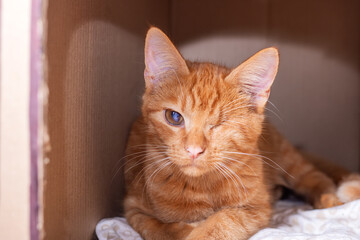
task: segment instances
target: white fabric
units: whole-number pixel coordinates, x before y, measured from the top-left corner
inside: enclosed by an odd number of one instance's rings
[[[252,240],[327,240],[360,240],[360,199],[340,206],[326,209],[316,210],[312,210],[310,206],[297,202],[279,201],[275,207],[275,212],[272,219],[271,227],[262,230],[249,239]],[[100,240],[141,240],[142,238],[129,226],[124,218],[111,218],[101,220],[96,227],[96,234]]]
[[[287,202],[279,202],[276,206],[276,211],[272,219],[272,227],[261,230],[250,239],[253,240],[313,240],[331,240],[335,239],[344,240],[360,240],[360,199],[343,205],[331,208],[318,210],[312,210],[310,206],[306,205],[294,205]]]

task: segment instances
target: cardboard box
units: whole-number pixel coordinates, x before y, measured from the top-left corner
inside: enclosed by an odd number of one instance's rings
[[[121,166],[130,125],[139,113],[139,107],[144,86],[143,79],[143,56],[144,37],[149,26],[154,25],[166,32],[187,59],[212,61],[234,67],[260,49],[271,46],[278,47],[281,55],[279,72],[273,87],[270,100],[279,110],[268,104],[270,118],[294,144],[308,151],[316,153],[355,171],[360,167],[359,89],[360,69],[360,2],[356,0],[342,1],[282,1],[274,0],[239,1],[139,0],[132,1],[114,0],[60,0],[54,1],[32,0],[31,4],[17,3],[12,0],[1,0],[1,127],[0,164],[1,178],[0,239],[62,240],[67,239],[91,239],[96,224],[100,219],[121,214],[121,200],[123,192],[122,174],[116,170]]]

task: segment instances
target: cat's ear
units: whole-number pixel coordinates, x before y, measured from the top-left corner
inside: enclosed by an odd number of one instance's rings
[[[184,59],[166,35],[158,28],[153,27],[148,30],[145,42],[145,70],[144,74],[147,87],[152,85],[157,84],[163,79],[170,75],[175,75],[179,76],[188,74],[189,70]]]
[[[259,107],[265,106],[270,94],[270,88],[274,80],[278,70],[279,60],[279,54],[277,49],[273,47],[267,48],[260,51],[251,57],[232,71],[226,78],[227,81],[236,82],[241,88],[241,90],[251,94],[254,103]]]

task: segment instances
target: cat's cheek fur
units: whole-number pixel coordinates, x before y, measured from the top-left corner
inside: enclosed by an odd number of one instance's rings
[[[156,133],[156,135],[160,134],[158,138],[158,140],[160,140],[162,146],[164,144],[162,143],[167,143],[172,139],[175,134],[176,136],[176,131],[180,131],[177,129],[173,129],[168,126],[164,123],[160,121],[157,119],[150,119],[149,122],[150,122],[152,126],[149,130],[150,133],[153,133],[151,137],[154,137]]]

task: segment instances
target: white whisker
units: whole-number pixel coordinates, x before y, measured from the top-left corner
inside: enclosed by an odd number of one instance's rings
[[[160,152],[159,155],[152,157],[144,159],[146,160],[144,161],[140,161],[135,164],[126,170],[125,173],[126,173],[132,169],[133,168],[145,162],[147,162],[155,159],[160,156],[161,156],[160,154],[163,154],[161,153]]]
[[[230,183],[226,175],[225,176],[222,170],[218,165],[214,164],[211,166],[213,166],[218,170],[215,172],[219,173],[218,172],[221,174],[220,177],[222,175],[227,181],[230,186]]]
[[[229,168],[224,164],[221,163],[221,166],[225,168],[228,172],[238,180],[240,181],[240,185],[241,184],[244,191],[245,197],[246,197],[246,201],[248,201],[247,190],[244,185],[240,177],[236,174]]]
[[[171,161],[167,161],[169,162],[164,163],[158,168],[156,168],[158,169],[154,171],[146,181],[144,185],[143,192],[142,194],[144,194],[144,192],[149,183],[151,183],[152,180],[153,182],[153,178],[155,178],[159,172],[163,170],[166,167],[171,164],[173,163]]]
[[[129,154],[128,154],[124,156],[118,160],[116,162],[114,165],[113,169],[117,169],[117,165],[120,163],[121,163],[122,160],[131,156],[144,154],[144,155],[149,152],[155,152],[159,150],[153,149],[146,149],[148,150],[139,151],[141,152],[136,152]],[[120,168],[122,168],[126,163],[126,162],[119,167]],[[159,149],[162,150],[166,150],[164,149]]]
[[[279,113],[280,111],[276,106],[276,105],[269,100],[266,101],[273,106]]]
[[[130,154],[127,155],[123,157],[115,164],[114,169],[118,169],[116,171],[116,173],[122,168],[129,162],[139,157],[143,157],[147,155],[148,154],[153,154],[162,153],[166,154],[168,152],[161,152],[153,150],[147,151],[149,150],[145,150],[145,151],[138,152]],[[128,159],[118,168],[115,166],[119,163],[120,163],[122,159],[130,157],[131,156],[133,157],[129,159]]]
[[[282,122],[285,122],[283,120],[277,113],[270,109],[265,107],[266,110],[272,113]]]
[[[225,156],[222,157],[224,158],[231,161],[238,163],[239,163],[246,166],[252,171],[255,176],[258,176],[258,174],[256,174],[254,170],[249,165],[244,162],[237,159],[235,159]]]
[[[155,161],[143,167],[140,172],[136,175],[134,179],[137,179],[138,178],[137,184],[138,183],[139,183],[140,180],[142,176],[145,172],[148,169],[155,165],[163,162],[171,158],[169,157],[165,157],[167,158],[162,158]],[[139,176],[139,173],[140,174],[142,175]],[[138,177],[140,178],[137,177],[140,176]]]
[[[273,163],[280,169],[289,176],[294,179],[294,177],[290,174],[277,163],[271,159],[267,157],[260,155],[256,154],[244,153],[240,152],[236,152],[222,151],[225,153],[235,154],[248,156],[253,157],[256,159],[258,159],[263,160],[264,163],[266,163],[266,161],[264,161],[264,159],[271,161]],[[271,166],[270,164],[269,166]]]

